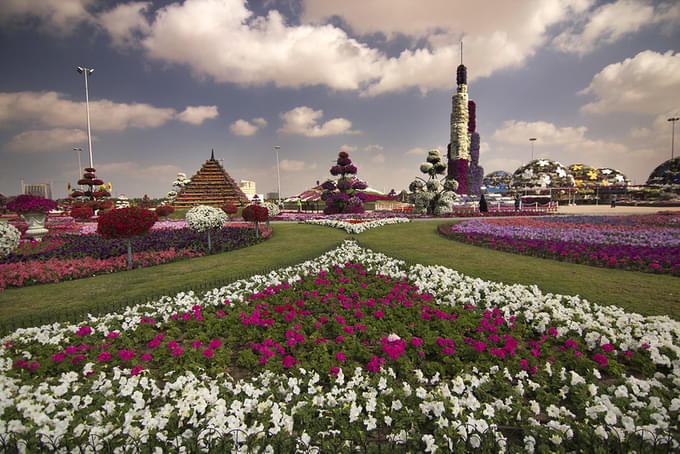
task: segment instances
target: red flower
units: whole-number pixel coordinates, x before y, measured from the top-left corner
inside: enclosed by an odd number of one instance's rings
[[[144,234],[151,228],[158,218],[155,212],[146,209],[135,207],[126,207],[128,208],[114,209],[101,215],[98,221],[97,233],[108,239],[119,238],[127,238]]]
[[[268,210],[266,207],[257,205],[249,205],[242,210],[242,216],[245,221],[254,222],[266,222],[268,218]]]

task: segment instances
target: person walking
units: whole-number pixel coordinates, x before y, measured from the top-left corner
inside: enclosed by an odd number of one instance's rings
[[[519,194],[520,193],[516,194],[514,202],[514,207],[515,211],[519,211],[520,208],[521,198]]]

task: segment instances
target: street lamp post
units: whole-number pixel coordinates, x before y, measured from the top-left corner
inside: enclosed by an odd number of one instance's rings
[[[529,140],[531,144],[531,161],[535,160],[534,159],[534,142],[538,139],[534,137],[530,137]]]
[[[90,121],[89,104],[88,76],[90,76],[94,71],[94,69],[84,67],[76,66],[76,71],[84,75],[85,86],[86,100],[87,127],[88,131],[88,143],[89,149],[90,167],[93,168],[94,167],[92,150],[91,131]]]
[[[277,176],[278,194],[278,199],[279,207],[281,204],[281,194],[280,177],[279,160],[279,156],[278,151],[279,151],[281,147],[277,145],[272,148],[276,151],[277,172]]]
[[[671,160],[675,159],[674,158],[674,130],[675,122],[677,122],[680,118],[680,117],[672,117],[667,119],[667,121],[671,122],[672,128],[672,139],[671,156]]]
[[[82,178],[82,167],[81,163],[80,154],[83,150],[79,147],[75,148],[74,146],[73,151],[77,152],[78,160],[78,172],[76,182],[81,178]]]

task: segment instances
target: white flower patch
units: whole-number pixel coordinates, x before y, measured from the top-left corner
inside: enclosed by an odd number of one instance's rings
[[[3,338],[0,342],[33,342],[46,346],[69,345],[78,341],[75,333],[85,324],[93,330],[92,335],[103,337],[112,332],[136,331],[142,318],[153,318],[158,324],[170,320],[171,315],[198,305],[240,311],[250,295],[277,285],[291,285],[308,274],[348,263],[361,263],[367,272],[405,279],[432,297],[431,304],[443,308],[461,308],[470,304],[480,311],[498,309],[504,318],[522,317],[536,333],[544,333],[553,326],[562,337],[577,336],[588,340],[581,347],[587,354],[610,342],[616,351],[639,351],[647,347],[658,371],[651,377],[624,376],[615,384],[604,384],[599,373],[578,374],[561,366],[550,369],[547,358],[539,368],[558,392],[546,394],[538,378],[524,371],[514,374],[503,366],[474,367],[448,377],[415,371],[411,385],[385,365],[379,372],[341,370],[330,382],[324,372],[294,369],[282,374],[265,371],[250,379],[237,380],[225,372],[214,376],[178,371],[168,373],[160,380],[116,368],[86,378],[71,372],[37,382],[11,377],[12,360],[0,346],[0,436],[38,433],[48,440],[72,434],[95,434],[105,441],[121,435],[181,441],[193,439],[206,425],[224,433],[237,429],[255,438],[297,434],[300,446],[311,451],[322,435],[377,432],[398,443],[422,439],[421,450],[446,453],[455,434],[477,446],[480,442],[478,432],[488,432],[500,443],[505,438],[498,426],[517,425],[528,428],[521,438],[524,448],[531,453],[539,444],[540,430],[533,431],[532,425],[555,429],[547,440],[555,446],[566,445],[573,437],[580,419],[566,402],[578,398],[578,406],[602,439],[613,436],[610,427],[623,439],[641,428],[653,434],[669,431],[677,434],[680,402],[680,354],[680,323],[667,317],[645,317],[611,306],[599,306],[575,296],[544,294],[535,286],[510,285],[471,278],[441,266],[407,265],[403,262],[360,247],[350,240],[316,259],[261,275],[257,275],[199,295],[191,292],[168,296],[112,314],[88,317],[79,324],[54,324],[19,330]],[[305,414],[319,429],[311,436],[294,422]],[[412,421],[428,421],[426,433]],[[388,331],[385,335],[396,341],[399,336]],[[673,439],[672,449],[679,449],[678,441]]]
[[[301,223],[319,225],[343,229],[350,234],[358,234],[370,229],[392,224],[407,223],[411,221],[406,218],[385,218],[372,221],[357,223],[351,223],[346,221],[329,219],[319,219],[302,221]]]

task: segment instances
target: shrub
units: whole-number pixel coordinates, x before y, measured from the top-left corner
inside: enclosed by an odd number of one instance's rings
[[[17,248],[20,240],[21,234],[18,229],[11,225],[7,223],[0,223],[0,255],[4,255],[8,254]]]
[[[86,206],[81,207],[76,207],[71,209],[70,213],[71,217],[72,217],[78,220],[83,220],[88,219],[94,215],[94,211],[92,207]]]
[[[10,211],[18,213],[35,212],[39,212],[46,213],[56,208],[57,204],[55,201],[31,194],[22,194],[7,203],[6,208]]]
[[[175,212],[175,208],[169,205],[161,205],[155,209],[156,214],[160,217],[166,217],[171,214]]]

